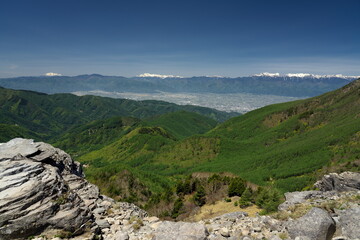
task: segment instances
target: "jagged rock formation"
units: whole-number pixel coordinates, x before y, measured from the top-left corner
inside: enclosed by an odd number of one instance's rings
[[[85,203],[77,193],[72,190],[63,177],[67,175],[73,175],[79,178],[82,176],[80,165],[72,160],[66,153],[59,149],[53,148],[51,145],[43,143],[35,143],[31,140],[19,139],[14,139],[0,146],[0,187],[0,237],[4,239],[18,237],[25,237],[40,232],[50,226],[56,228],[63,229],[75,232],[82,232],[85,225],[91,218],[91,214]]]
[[[281,218],[274,216],[262,216],[250,217],[244,212],[229,213],[218,217],[193,223],[161,221],[156,217],[149,217],[145,211],[130,203],[116,202],[112,199],[99,194],[99,189],[85,180],[79,163],[72,160],[70,156],[63,151],[45,143],[24,139],[15,139],[0,145],[0,239],[25,239],[31,236],[40,235],[35,239],[40,240],[51,239],[58,240],[57,236],[77,240],[94,239],[117,240],[167,240],[171,239],[194,240],[219,240],[224,239],[231,240],[269,239],[273,240],[286,239],[356,239],[360,237],[360,197],[358,173],[330,174],[317,183],[317,186],[325,186],[321,190],[331,189],[333,191],[313,191],[285,193],[286,201],[279,208],[281,214],[287,214],[285,218]],[[296,217],[294,213],[298,207],[308,210]]]
[[[321,191],[337,191],[341,192],[346,191],[360,190],[360,173],[350,172],[344,172],[340,174],[335,173],[331,173],[327,175],[324,175],[322,179],[314,184]]]
[[[63,151],[43,142],[35,142],[31,140],[18,138],[5,143],[0,144],[0,239],[21,239],[50,230],[57,229],[70,232],[74,235],[79,235],[86,231],[92,232],[94,236],[99,231],[99,227],[107,226],[98,214],[101,209],[108,210],[115,200],[99,195],[99,189],[94,185],[89,183],[85,180],[79,163],[72,160],[70,156]],[[136,212],[140,216],[145,216],[146,212],[130,204],[123,203],[122,208],[130,216]]]

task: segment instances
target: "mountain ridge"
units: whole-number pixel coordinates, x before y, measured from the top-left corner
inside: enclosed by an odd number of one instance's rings
[[[104,76],[97,74],[90,75],[68,76],[51,76],[29,77],[5,78],[0,78],[0,86],[8,88],[38,91],[48,93],[69,93],[79,91],[93,91],[98,90],[112,92],[127,92],[152,93],[160,91],[165,92],[188,92],[229,93],[243,93],[266,94],[283,96],[306,97],[319,95],[326,92],[334,90],[345,85],[355,78],[339,75],[323,77],[315,77],[319,75],[307,75],[283,76],[279,74],[272,76],[256,76],[229,78],[216,76],[212,77],[201,76],[197,77],[169,77],[165,75],[147,75],[140,77]]]

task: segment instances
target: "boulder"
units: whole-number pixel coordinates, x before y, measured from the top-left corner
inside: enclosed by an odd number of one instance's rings
[[[220,232],[221,236],[226,237],[230,237],[230,233],[228,229],[224,227],[220,229]]]
[[[160,223],[160,224],[155,231],[153,240],[205,240],[208,234],[208,232],[204,225],[199,223],[179,222],[175,222],[165,221]]]
[[[331,173],[327,175],[324,175],[321,180],[318,181],[313,185],[322,191],[337,191],[341,192],[346,191],[360,190],[360,173],[354,172],[344,172],[340,174],[335,173]]]
[[[294,239],[297,237],[305,238],[305,237],[309,238],[313,240],[327,240],[331,239],[336,229],[334,220],[330,217],[329,213],[322,209],[318,208],[312,208],[309,212],[300,218],[295,220],[290,220],[286,225],[289,234],[292,239]]]
[[[73,184],[81,186],[85,188],[95,188],[82,178],[83,174],[79,163],[73,161],[70,156],[60,149],[55,148],[48,144],[27,139],[21,139],[17,138],[5,143],[0,143],[0,239],[25,238],[40,233],[45,229],[54,228],[80,234],[86,226],[92,219],[92,214],[82,197],[88,196],[85,192],[81,196],[72,188]],[[71,184],[65,180],[68,178],[77,179],[82,183],[75,181]]]
[[[304,191],[300,192],[296,191],[297,192],[288,192],[284,194],[285,198],[286,199],[284,203],[280,204],[278,208],[280,210],[288,210],[289,208],[289,207],[306,202],[309,199],[317,197],[321,195],[323,193],[320,191]]]
[[[119,231],[115,233],[114,240],[129,240],[129,235],[125,232]]]
[[[339,216],[339,227],[341,230],[343,236],[352,239],[360,238],[360,207],[356,207],[358,208],[353,208],[345,210],[339,211],[337,212]]]

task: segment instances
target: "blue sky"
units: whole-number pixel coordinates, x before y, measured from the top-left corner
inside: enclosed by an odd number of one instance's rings
[[[0,77],[38,75],[48,72],[56,72],[66,75],[72,75],[96,73],[110,75],[134,76],[145,72],[186,76],[203,75],[243,76],[261,72],[301,72],[321,74],[335,74],[360,75],[360,0],[321,1],[263,0],[234,1],[230,0],[214,1],[209,0],[153,1],[67,0],[2,0],[0,10]]]

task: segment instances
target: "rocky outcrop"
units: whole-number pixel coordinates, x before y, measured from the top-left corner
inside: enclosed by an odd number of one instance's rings
[[[328,212],[319,208],[312,208],[307,214],[296,220],[290,221],[287,224],[288,233],[293,240],[297,237],[302,237],[302,238],[306,237],[313,240],[331,240],[334,234],[336,229],[334,220],[330,216]]]
[[[81,233],[85,228],[87,223],[91,220],[92,214],[80,196],[74,191],[71,188],[64,178],[67,175],[72,175],[78,178],[82,176],[80,165],[72,160],[68,154],[45,143],[36,143],[31,140],[19,139],[14,139],[6,143],[0,144],[0,238],[3,239],[27,237],[27,236],[38,233],[49,227],[61,229],[68,231]],[[96,187],[89,184],[92,188]]]
[[[323,178],[319,181],[315,183],[315,187],[319,188],[320,191],[336,191],[340,192],[347,191],[355,191],[360,190],[360,173],[352,172],[344,172],[340,174],[335,173],[331,173],[327,175],[324,175]]]
[[[360,206],[359,208],[360,191],[342,192],[346,189],[350,190],[357,189],[357,173],[331,174],[323,179],[319,186],[323,186],[320,190],[331,189],[331,191],[313,191],[285,193],[286,202],[279,206],[280,211],[289,214],[298,206],[305,206],[308,211],[304,216],[293,220],[291,216],[285,219],[263,216],[249,217],[245,212],[237,212],[225,214],[214,218],[193,223],[161,221],[156,217],[149,217],[147,212],[132,204],[123,202],[117,202],[110,198],[99,194],[99,189],[85,180],[79,163],[72,160],[70,156],[63,151],[48,144],[25,139],[16,139],[0,145],[0,239],[25,239],[30,236],[39,235],[47,236],[35,238],[36,240],[55,239],[57,235],[75,240],[95,239],[114,240],[159,240],[163,239],[216,240],[226,239],[231,240],[270,239],[274,240],[285,239],[332,239],[336,227],[336,234],[334,239],[354,239],[359,238]],[[329,213],[322,209],[330,209]]]
[[[305,202],[309,199],[311,199],[319,196],[323,193],[319,191],[303,191],[301,192],[288,192],[284,194],[286,201],[283,203],[279,205],[278,209],[282,211],[285,210],[289,209],[288,208],[297,204],[301,204]]]

